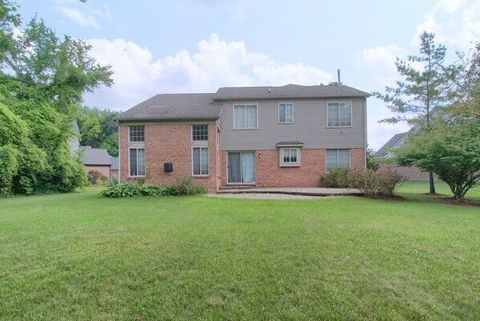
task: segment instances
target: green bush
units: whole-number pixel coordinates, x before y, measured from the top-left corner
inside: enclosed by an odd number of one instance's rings
[[[190,179],[179,178],[177,184],[161,186],[147,183],[129,182],[118,183],[114,181],[108,183],[105,189],[100,192],[101,196],[109,198],[118,198],[138,196],[169,196],[192,195],[206,193],[206,188],[202,185],[196,185],[192,184]]]
[[[144,196],[158,196],[162,195],[162,187],[158,185],[148,184],[150,183],[145,183],[143,184],[139,184],[139,190],[141,195]]]
[[[363,170],[349,169],[337,169],[324,175],[321,181],[323,186],[331,188],[355,188],[360,190],[366,197],[375,197],[392,196],[395,189],[403,180],[403,177],[394,171],[388,170],[377,171],[372,169]]]
[[[322,176],[321,181],[321,185],[325,187],[332,188],[347,188],[350,186],[349,175],[349,169],[342,168],[338,168]]]
[[[18,153],[14,147],[10,145],[6,145],[4,146],[0,146],[0,195],[8,195],[11,191],[12,182],[15,175],[18,169],[17,155]]]
[[[127,183],[112,183],[108,184],[106,188],[100,192],[101,196],[109,198],[118,198],[138,196],[142,195],[140,189],[141,184],[133,183],[129,182]]]
[[[105,182],[107,179],[107,177],[105,176],[100,172],[96,170],[90,170],[88,173],[88,180],[91,186],[92,185],[96,185],[100,183]]]
[[[357,188],[366,196],[375,198],[387,196],[392,196],[396,187],[405,179],[396,172],[389,170],[381,171],[367,170],[363,171],[353,170],[349,172],[350,187]]]
[[[195,188],[192,182],[192,178],[188,176],[180,176],[177,180],[175,185],[176,189],[176,195],[194,195],[195,193]]]
[[[176,196],[177,194],[177,189],[175,185],[167,185],[162,188],[161,193],[162,196]]]

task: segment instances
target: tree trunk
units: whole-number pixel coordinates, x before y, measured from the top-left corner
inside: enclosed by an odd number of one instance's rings
[[[432,194],[436,194],[436,192],[434,182],[434,175],[432,171],[430,171],[429,174],[429,193]]]

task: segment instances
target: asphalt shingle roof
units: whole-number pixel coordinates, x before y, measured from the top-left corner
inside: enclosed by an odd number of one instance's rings
[[[221,102],[227,100],[236,100],[253,99],[257,100],[270,99],[305,98],[368,97],[369,93],[344,85],[336,84],[312,86],[306,86],[289,84],[284,86],[244,87],[222,87],[215,93],[170,94],[159,94],[139,104],[120,114],[117,118],[120,121],[151,120],[190,120],[195,119],[204,120],[219,119],[221,111]]]
[[[209,119],[218,119],[222,107],[214,103],[213,99],[214,93],[197,93],[195,94],[159,94],[143,102],[120,114],[117,118],[119,120],[148,120],[152,119],[165,120]]]
[[[114,170],[118,170],[119,168],[119,158],[117,157],[113,157],[112,155],[111,160],[112,164],[111,169]]]
[[[279,99],[292,98],[323,98],[346,97],[367,97],[371,94],[345,85],[338,84],[324,85],[306,86],[291,84],[288,85],[275,87],[276,86],[250,87],[220,87],[214,97],[215,100],[257,99]]]
[[[408,134],[410,132],[403,132],[405,133],[400,133],[395,135],[377,151],[374,155],[376,157],[383,157],[388,153],[388,149],[394,147],[396,147],[398,142],[402,140],[404,136]]]
[[[106,149],[97,148],[93,148],[86,146],[88,147],[83,148],[82,158],[85,165],[112,165],[112,160]]]

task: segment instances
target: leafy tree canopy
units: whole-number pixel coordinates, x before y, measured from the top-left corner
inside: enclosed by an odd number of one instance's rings
[[[89,54],[90,46],[84,42],[66,36],[61,39],[37,16],[24,26],[14,3],[10,1],[0,0],[0,124],[0,190],[1,194],[16,193],[28,194],[48,190],[68,192],[86,183],[86,175],[84,166],[70,149],[69,141],[72,136],[71,121],[76,115],[84,93],[102,85],[112,85],[110,66],[99,66]]]

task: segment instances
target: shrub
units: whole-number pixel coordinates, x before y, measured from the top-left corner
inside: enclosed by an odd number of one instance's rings
[[[189,195],[201,194],[206,192],[206,188],[202,185],[194,185],[191,180],[181,177],[176,184],[163,186],[146,183],[130,182],[118,183],[114,181],[108,183],[105,189],[100,192],[101,196],[109,198],[117,198],[139,196],[166,196]]]
[[[356,188],[360,190],[365,196],[374,198],[378,197],[387,196],[392,196],[394,191],[398,184],[399,184],[403,181],[403,177],[396,172],[391,170],[381,171],[368,170],[362,171],[357,171],[353,170],[349,171],[350,181],[350,187]]]
[[[102,190],[100,193],[101,196],[109,198],[120,198],[127,197],[138,196],[142,195],[140,189],[140,185],[136,183],[132,183],[111,183],[107,185],[106,189]]]
[[[17,151],[13,146],[9,145],[0,146],[0,195],[8,195],[11,191],[11,187],[13,179],[16,173],[18,168],[17,155]]]
[[[391,170],[379,171],[369,169],[365,170],[345,169],[337,169],[322,176],[322,185],[331,188],[355,188],[360,190],[366,197],[373,197],[392,196],[397,185],[403,181],[403,177],[396,172]]]
[[[141,195],[144,196],[158,196],[162,195],[162,186],[146,183],[142,184],[139,184],[139,190]]]
[[[180,176],[177,180],[175,187],[176,189],[176,195],[193,195],[201,193],[204,193],[206,189],[201,185],[194,185],[192,181],[192,178],[188,176]],[[202,187],[197,187],[197,186],[201,186]]]
[[[88,173],[88,178],[89,182],[91,185],[95,185],[102,182],[107,180],[107,177],[105,176],[100,172],[96,170],[90,170]]]
[[[321,185],[326,187],[333,188],[346,188],[350,187],[349,175],[350,169],[338,168],[322,176],[321,181]]]
[[[165,185],[161,190],[161,195],[164,196],[173,196],[177,195],[177,189],[175,185]]]

